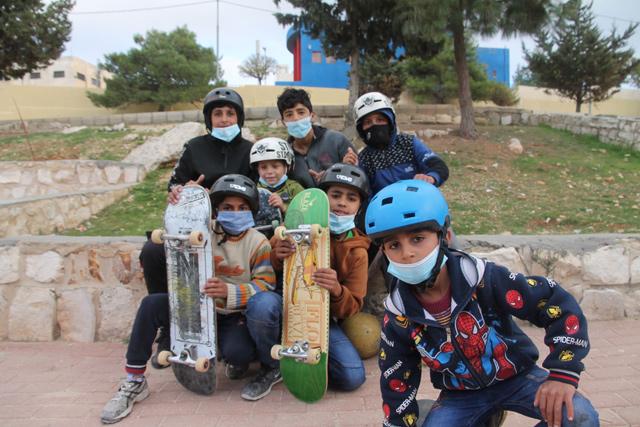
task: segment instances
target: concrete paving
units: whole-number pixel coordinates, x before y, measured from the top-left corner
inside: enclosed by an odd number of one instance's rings
[[[69,343],[57,341],[45,343],[0,342],[0,426],[98,426],[101,409],[112,396],[120,379],[124,377],[123,362],[126,345],[122,343]],[[225,378],[222,367],[218,366],[219,382],[217,392],[209,397],[198,396],[182,388],[175,380],[170,369],[156,370],[150,367],[147,374],[152,394],[146,400],[135,405],[132,414],[117,425],[122,426],[273,426],[278,425],[301,426],[380,426],[382,418],[381,402],[378,384],[379,372],[375,358],[366,361],[367,381],[358,391],[348,393],[329,390],[323,400],[313,405],[299,402],[289,394],[283,384],[278,384],[268,396],[257,402],[247,402],[240,398],[240,391],[246,380],[231,381]],[[602,426],[640,426],[640,320],[590,322],[591,352],[585,361],[588,370],[582,375],[580,390],[591,399],[599,412]],[[508,427],[533,426],[535,421],[510,412],[504,425]],[[544,357],[547,353],[542,340],[543,330],[525,326],[525,331],[534,339]],[[417,398],[435,398],[437,393],[427,381],[423,383]]]

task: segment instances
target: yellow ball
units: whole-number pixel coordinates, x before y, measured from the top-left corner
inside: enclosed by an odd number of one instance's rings
[[[371,314],[360,312],[349,318],[344,320],[341,326],[343,330],[360,355],[361,359],[367,359],[378,354],[380,343],[380,337],[381,331],[380,320]]]

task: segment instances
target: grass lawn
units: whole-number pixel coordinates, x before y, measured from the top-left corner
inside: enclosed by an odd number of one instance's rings
[[[444,158],[450,169],[450,178],[442,188],[450,204],[452,223],[457,234],[558,234],[614,232],[619,233],[640,233],[640,152],[601,143],[593,136],[579,136],[546,127],[480,127],[481,137],[474,141],[468,141],[452,135],[430,139],[426,143]],[[161,226],[163,211],[166,204],[166,186],[170,173],[170,165],[152,173],[132,191],[129,197],[110,207],[78,228],[64,233],[70,235],[143,235],[145,231]],[[525,151],[518,156],[507,149],[510,138],[520,139]],[[281,135],[263,125],[251,129],[257,137]]]
[[[120,131],[107,131],[96,127],[84,129],[72,134],[65,134],[58,132],[33,133],[27,137],[23,134],[0,136],[0,160],[7,161],[49,160],[72,159],[111,160],[122,160],[134,148],[144,142],[141,136],[133,141],[125,142],[121,139],[128,133],[134,133],[143,134],[131,129]]]

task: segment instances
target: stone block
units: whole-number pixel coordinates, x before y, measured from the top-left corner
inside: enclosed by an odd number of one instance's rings
[[[509,114],[505,114],[500,117],[500,124],[504,126],[511,125],[512,123],[512,116]]]
[[[8,336],[8,326],[10,303],[9,293],[11,290],[11,288],[6,286],[0,286],[0,340],[5,340]]]
[[[72,183],[73,181],[74,175],[73,171],[72,171],[68,169],[63,169],[59,170],[53,174],[53,178],[56,182],[61,183]]]
[[[64,259],[57,253],[53,251],[48,251],[44,253],[36,255],[30,255],[26,256],[26,275],[30,278],[41,283],[46,283],[55,282],[63,276],[63,268]]]
[[[167,123],[167,112],[154,112],[152,113],[151,114],[151,122],[155,124],[160,124]]]
[[[639,318],[640,316],[640,290],[635,290],[626,295],[625,300],[625,313],[626,317]]]
[[[93,342],[95,338],[96,326],[96,313],[91,290],[86,288],[81,288],[61,291],[57,301],[57,321],[60,328],[60,334],[62,339],[66,341],[81,342]]]
[[[18,281],[20,277],[20,249],[16,246],[10,246],[6,247],[0,247],[0,284],[6,284]]]
[[[134,183],[138,182],[139,178],[139,174],[138,172],[139,168],[137,166],[133,166],[131,167],[126,167],[124,170],[124,183],[131,184],[129,183]]]
[[[436,114],[436,122],[439,124],[452,124],[453,121],[451,116],[448,114]]]
[[[120,167],[116,166],[106,166],[104,169],[104,174],[105,172],[107,182],[110,184],[117,184],[119,181],[122,174],[122,170]]]
[[[518,273],[529,274],[520,255],[514,247],[506,247],[504,248],[500,248],[490,252],[480,253],[472,253],[474,256],[486,259],[508,268],[511,272]]]
[[[21,186],[22,187],[16,187],[11,190],[11,198],[14,200],[20,199],[26,197],[26,193],[27,189],[26,188]]]
[[[583,278],[586,282],[594,284],[617,285],[628,284],[630,279],[629,269],[630,263],[629,256],[623,245],[615,245],[613,246],[607,246],[599,248],[594,252],[587,253],[582,257],[583,267],[584,267]]]
[[[433,124],[437,123],[436,118],[434,115],[424,114],[413,114],[410,119],[411,123],[420,124]]]
[[[8,336],[10,341],[52,341],[54,338],[55,324],[56,302],[55,294],[52,289],[35,287],[19,287],[11,304],[9,312],[9,332]]]
[[[139,124],[149,124],[152,122],[152,118],[151,113],[138,113],[137,115],[137,119],[136,123]]]
[[[109,116],[95,116],[92,121],[93,121],[92,125],[97,126],[105,126],[109,124]]]
[[[23,185],[28,186],[32,184],[34,179],[34,175],[32,171],[27,170],[23,170],[20,179],[20,184]]]
[[[202,114],[202,112],[198,110],[191,110],[187,111],[182,111],[183,119],[184,123],[189,121],[194,122],[198,122],[198,113]]]
[[[584,291],[583,298],[580,304],[585,316],[589,321],[598,320],[608,320],[623,319],[625,312],[625,298],[623,294],[615,290],[609,289],[603,289],[601,290],[588,290]]]
[[[16,169],[5,170],[1,172],[0,173],[0,184],[11,184],[20,183],[21,177],[21,172],[20,170],[16,168]]]
[[[181,111],[170,111],[166,113],[167,122],[172,123],[179,123],[183,121],[183,112]]]
[[[97,335],[98,341],[120,341],[129,337],[131,326],[135,317],[139,301],[136,299],[133,291],[123,286],[118,287],[106,288],[101,291],[99,298],[99,312],[98,316],[99,320]]]

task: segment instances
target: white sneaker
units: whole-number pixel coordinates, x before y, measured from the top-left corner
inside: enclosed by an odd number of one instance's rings
[[[119,388],[115,395],[104,407],[101,416],[101,422],[104,424],[112,424],[118,422],[130,413],[135,402],[139,402],[147,398],[150,393],[146,377],[141,381],[131,381],[125,380],[121,383]]]

